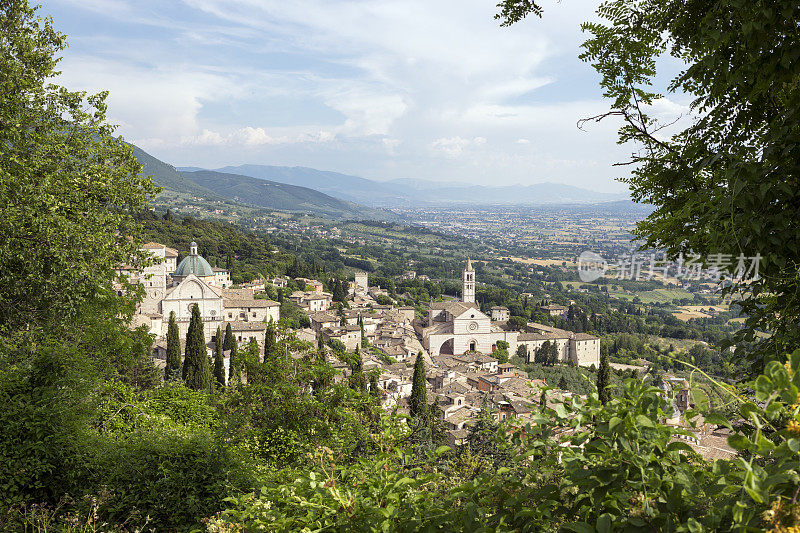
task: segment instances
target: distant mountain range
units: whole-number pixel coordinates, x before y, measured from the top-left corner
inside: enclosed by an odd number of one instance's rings
[[[311,213],[320,216],[337,219],[348,219],[394,221],[401,220],[400,216],[387,210],[373,208],[336,198],[307,187],[291,185],[281,182],[255,178],[248,176],[207,170],[181,171],[170,165],[133,146],[134,155],[143,166],[143,173],[153,176],[155,184],[171,192],[211,201],[219,200],[280,211]]]
[[[414,205],[460,203],[469,204],[527,204],[600,203],[628,199],[628,194],[601,193],[569,185],[553,183],[542,183],[530,185],[488,186],[449,182],[440,182],[418,179],[398,179],[387,181],[375,181],[356,176],[304,167],[289,167],[258,165],[240,165],[218,168],[217,172],[241,175],[293,185],[311,188],[339,199],[375,207],[405,207]],[[180,171],[197,171],[197,167],[180,167]]]
[[[377,181],[355,176],[303,167],[288,167],[257,165],[228,166],[213,171],[196,167],[174,167],[133,146],[134,154],[143,166],[145,174],[153,175],[156,184],[171,192],[213,202],[223,201],[281,211],[304,212],[335,219],[362,219],[390,221],[400,221],[402,216],[382,208],[390,207],[437,206],[451,204],[500,205],[602,204],[627,200],[627,195],[602,193],[564,184],[542,183],[531,185],[487,186],[453,182],[440,182],[418,179],[397,179],[389,181]]]

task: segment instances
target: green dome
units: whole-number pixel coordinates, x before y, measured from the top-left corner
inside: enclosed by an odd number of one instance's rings
[[[175,277],[185,277],[191,274],[193,274],[199,277],[210,277],[214,276],[212,268],[204,258],[197,254],[197,244],[193,241],[190,246],[190,254],[180,262],[172,276]]]

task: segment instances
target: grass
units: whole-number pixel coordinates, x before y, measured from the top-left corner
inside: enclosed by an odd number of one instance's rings
[[[609,293],[612,296],[623,299],[632,300],[638,297],[641,302],[645,304],[662,303],[668,303],[686,298],[693,299],[695,295],[683,289],[675,288],[668,289],[664,288],[648,291],[636,292],[631,294],[613,291]]]

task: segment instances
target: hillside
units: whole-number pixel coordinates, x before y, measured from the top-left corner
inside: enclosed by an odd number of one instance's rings
[[[253,207],[292,212],[306,212],[329,218],[344,219],[392,221],[400,220],[399,216],[389,211],[374,209],[332,197],[313,189],[254,178],[236,174],[202,170],[191,172],[182,172],[133,145],[134,155],[144,168],[142,173],[153,176],[154,183],[164,189],[155,202],[160,206],[178,209],[182,206],[205,211],[218,209],[222,206],[242,212],[249,211]]]
[[[246,164],[248,165],[228,166],[216,170],[219,172],[234,173],[261,179],[299,186],[308,187],[340,199],[372,206],[395,206],[409,202],[408,188],[401,184],[394,184],[379,182],[356,176],[304,167],[288,167]]]
[[[185,176],[174,167],[154,157],[135,145],[131,145],[135,156],[138,161],[143,167],[143,174],[152,176],[155,184],[165,189],[165,192],[170,192],[198,196],[206,198],[210,200],[219,199],[219,197],[216,193],[197,184]]]
[[[332,197],[313,189],[234,174],[207,170],[181,173],[194,183],[219,195],[235,201],[282,211],[303,211],[334,218],[388,220],[399,220],[399,216],[388,211],[373,209]]]

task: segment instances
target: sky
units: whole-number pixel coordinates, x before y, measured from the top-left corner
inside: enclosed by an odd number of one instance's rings
[[[69,45],[60,64],[60,82],[72,90],[109,91],[109,119],[125,139],[172,165],[213,168],[244,163],[318,168],[379,180],[410,178],[492,185],[563,183],[604,192],[623,192],[627,188],[616,180],[628,171],[612,164],[626,160],[634,147],[616,145],[617,124],[610,120],[578,129],[577,120],[607,111],[595,71],[577,58],[584,38],[579,23],[592,19],[597,0],[544,0],[544,19],[531,18],[505,29],[493,17],[497,10],[492,0],[44,0],[41,13],[52,16],[57,29],[67,35]],[[655,110],[666,119],[685,111],[685,103],[664,99]]]

